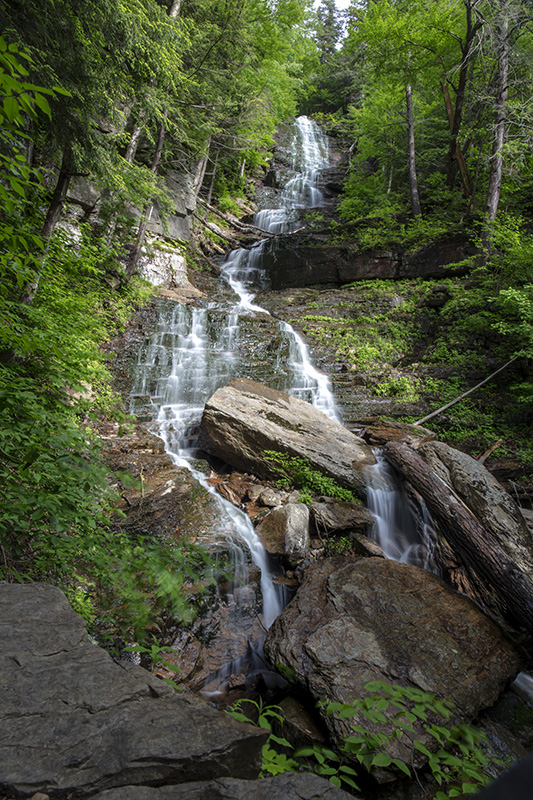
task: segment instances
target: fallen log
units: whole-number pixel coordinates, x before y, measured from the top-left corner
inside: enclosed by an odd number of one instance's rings
[[[403,477],[410,482],[423,498],[445,537],[467,568],[474,582],[482,581],[484,585],[479,589],[485,594],[487,589],[494,594],[510,620],[529,634],[533,635],[533,582],[505,552],[497,541],[480,523],[460,499],[413,449],[401,442],[389,442],[384,449],[385,456]]]

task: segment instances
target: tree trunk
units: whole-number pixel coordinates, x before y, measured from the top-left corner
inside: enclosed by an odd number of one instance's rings
[[[127,277],[130,278],[135,273],[141,254],[146,231],[154,210],[154,204],[145,204],[140,220],[136,241],[130,253],[126,270]],[[159,127],[157,143],[151,166],[151,171],[156,175],[159,166],[163,149],[166,132],[166,122],[168,111],[166,109]],[[175,19],[179,14],[182,0],[172,0],[168,11],[168,15],[171,19]],[[136,133],[136,128],[132,136]]]
[[[126,274],[129,279],[135,273],[142,251],[142,247],[148,226],[154,210],[154,203],[145,205],[140,219],[138,232],[134,246],[131,251],[126,269]],[[166,114],[160,124],[156,148],[150,169],[155,174],[157,173],[163,149],[166,130],[165,128]]]
[[[202,187],[208,162],[211,143],[211,135],[205,144],[206,150],[205,155],[198,161],[193,180],[193,188],[196,195],[198,195]]]
[[[409,481],[424,499],[443,534],[467,568],[474,583],[479,584],[483,597],[494,593],[499,605],[516,625],[531,634],[533,630],[533,582],[509,557],[490,533],[489,534],[456,495],[412,448],[401,442],[389,442],[384,449],[385,456],[405,479]]]
[[[213,164],[213,170],[211,175],[211,179],[208,194],[207,201],[208,205],[212,203],[212,197],[215,184],[218,162],[219,154],[220,150],[218,148],[216,151],[215,158]]]
[[[445,99],[445,103],[450,127],[451,137],[450,147],[448,155],[448,164],[446,182],[447,187],[453,188],[456,172],[459,165],[463,186],[464,194],[466,198],[471,198],[473,189],[470,174],[458,139],[460,123],[456,124],[457,117],[452,104],[447,85],[443,79],[441,86]],[[452,156],[452,148],[454,148],[454,155]]]
[[[463,154],[459,144],[459,134],[462,122],[464,104],[468,79],[468,75],[473,49],[473,44],[478,32],[483,24],[478,20],[473,22],[473,5],[472,0],[466,0],[466,30],[464,42],[461,46],[462,58],[459,73],[459,78],[456,92],[455,105],[451,114],[447,106],[451,134],[447,160],[447,169],[446,184],[449,188],[453,187],[458,165],[461,172],[465,194],[469,198],[472,194],[472,184]],[[443,88],[446,100],[447,86],[443,82]]]
[[[502,5],[496,29],[498,60],[497,80],[495,110],[495,121],[487,197],[485,209],[486,216],[489,223],[496,219],[498,208],[502,181],[503,163],[502,153],[505,139],[506,127],[509,66],[509,14],[504,2]]]
[[[411,84],[407,84],[406,89],[407,123],[408,129],[408,164],[410,188],[412,212],[414,216],[420,216],[422,212],[419,198],[416,168],[415,134],[414,129],[414,119]]]
[[[128,163],[133,163],[141,136],[142,131],[142,127],[141,123],[143,118],[145,115],[142,108],[139,113],[139,117],[132,131],[126,150],[124,157]]]
[[[66,148],[63,154],[61,166],[54,191],[51,198],[40,234],[43,240],[48,240],[52,234],[59,219],[67,193],[72,175],[72,169],[70,149]],[[32,280],[27,283],[23,290],[20,300],[21,304],[31,305],[33,302],[38,290],[42,270],[40,269],[35,274]]]

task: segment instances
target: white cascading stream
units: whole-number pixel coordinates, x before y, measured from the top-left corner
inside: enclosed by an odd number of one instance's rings
[[[414,514],[407,497],[393,471],[379,451],[375,451],[377,464],[368,469],[367,503],[369,510],[373,512],[375,519],[373,536],[382,549],[386,557],[392,560],[412,564],[431,571],[436,571],[434,560],[434,542],[432,534],[434,528],[430,515],[421,498],[417,498],[417,515]]]
[[[253,302],[255,288],[265,282],[262,263],[263,242],[248,250],[240,249],[230,252],[221,266],[223,274],[238,299],[227,309],[212,303],[205,308],[195,308],[161,301],[157,329],[141,351],[132,394],[132,411],[138,413],[144,407],[144,413],[154,415],[154,429],[164,440],[166,449],[177,465],[189,467],[194,475],[213,495],[221,511],[217,534],[233,552],[234,567],[241,581],[246,579],[247,564],[251,561],[260,569],[264,627],[268,628],[283,608],[283,594],[273,579],[266,553],[248,516],[217,494],[194,465],[196,432],[206,400],[233,377],[246,375],[246,366],[241,363],[238,343],[240,317],[268,313]],[[328,165],[327,141],[316,125],[305,117],[296,120],[294,140],[295,151],[294,172],[281,194],[280,207],[261,212],[256,216],[255,224],[273,232],[290,229],[294,222],[294,210],[320,205],[323,199],[317,184],[318,170]],[[314,404],[331,418],[340,419],[327,377],[313,367],[306,344],[287,323],[279,322],[280,335],[288,345],[289,356],[282,369],[288,376],[287,391]]]

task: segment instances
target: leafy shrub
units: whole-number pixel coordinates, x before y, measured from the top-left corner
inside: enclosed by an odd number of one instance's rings
[[[453,716],[452,704],[420,689],[395,685],[374,680],[365,685],[368,696],[348,704],[330,703],[326,705],[327,713],[335,713],[342,719],[356,720],[351,725],[353,733],[347,736],[339,752],[320,744],[294,749],[287,740],[272,733],[273,721],[284,724],[279,706],[267,706],[248,699],[238,701],[227,711],[236,719],[254,724],[271,732],[269,738],[263,748],[263,764],[262,777],[288,771],[305,771],[311,768],[314,773],[328,778],[333,785],[348,790],[360,791],[361,778],[376,768],[393,768],[410,778],[423,768],[414,766],[415,755],[427,760],[427,767],[439,787],[433,800],[446,800],[473,794],[489,782],[503,765],[499,760],[490,759],[482,748],[487,739],[485,733],[474,727],[461,724],[448,728],[445,723]],[[413,756],[409,763],[393,755],[396,743],[406,739]],[[416,736],[421,728],[435,745],[428,747]],[[244,703],[249,703],[248,713],[244,713]],[[286,749],[293,751],[290,757],[285,753]]]
[[[306,459],[299,457],[293,457],[274,451],[265,451],[264,458],[273,464],[274,468],[281,476],[278,485],[282,488],[296,487],[304,492],[304,500],[311,501],[312,496],[323,495],[350,502],[357,502],[352,492],[345,488],[340,486],[331,478],[314,469]]]
[[[227,709],[227,713],[239,721],[251,723],[271,733],[262,749],[262,765],[261,778],[290,771],[297,771],[299,764],[292,758],[287,756],[284,752],[276,748],[281,748],[292,750],[292,746],[285,738],[276,736],[272,731],[272,722],[276,719],[281,726],[283,721],[280,706],[264,706],[261,698],[258,702],[247,698],[239,700]],[[244,712],[245,703],[249,704],[248,711],[256,720]]]
[[[395,397],[406,402],[418,400],[418,394],[416,390],[416,383],[406,376],[401,376],[397,378],[391,377],[381,382],[374,387],[374,393],[379,396]]]
[[[471,726],[459,725],[449,728],[439,722],[449,720],[452,715],[452,705],[447,701],[439,700],[432,694],[415,688],[399,686],[373,680],[364,687],[371,694],[350,704],[331,703],[326,706],[327,713],[335,713],[342,719],[356,719],[351,725],[353,733],[346,737],[339,755],[317,746],[296,751],[295,756],[316,758],[320,774],[330,774],[330,782],[339,787],[344,783],[356,789],[360,788],[346,767],[355,760],[369,773],[373,768],[395,768],[409,777],[418,772],[413,762],[415,751],[426,757],[429,769],[439,788],[433,800],[445,800],[475,793],[492,779],[491,761],[481,747],[486,740],[485,733]],[[413,753],[410,764],[393,755],[395,742],[407,740]],[[418,727],[434,741],[434,747],[429,748],[416,736]],[[370,728],[360,719],[369,721]]]

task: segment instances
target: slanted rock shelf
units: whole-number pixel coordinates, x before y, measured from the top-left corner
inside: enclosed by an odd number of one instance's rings
[[[266,732],[240,722],[214,709],[188,691],[178,692],[135,664],[114,661],[105,651],[90,642],[83,623],[58,588],[44,584],[23,585],[0,583],[0,796],[30,796],[39,791],[52,797],[83,796],[110,789],[107,798],[185,798],[202,796],[231,798],[262,797],[250,781],[258,778]],[[316,778],[290,790],[274,792],[268,797],[309,798],[318,795],[338,800],[348,795],[334,791],[325,780],[323,791],[317,791]],[[208,786],[207,795],[199,792],[204,786]]]

